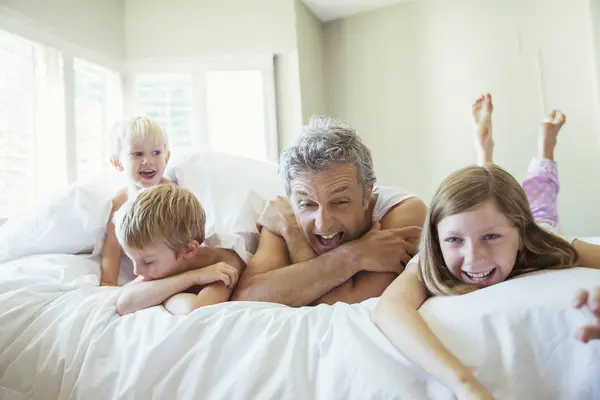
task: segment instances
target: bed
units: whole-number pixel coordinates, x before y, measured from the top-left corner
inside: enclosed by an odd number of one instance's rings
[[[271,303],[231,302],[198,309],[187,317],[172,316],[161,305],[120,318],[115,309],[119,288],[99,287],[99,259],[95,243],[102,216],[88,216],[85,224],[54,224],[50,229],[39,220],[54,215],[47,209],[23,225],[40,237],[33,253],[31,244],[12,250],[29,233],[13,228],[11,237],[3,227],[4,239],[11,239],[12,247],[0,253],[0,399],[10,399],[311,399],[452,399],[452,393],[402,356],[369,319],[377,298],[359,304],[293,308]],[[573,339],[575,330],[589,319],[586,313],[570,307],[575,290],[600,283],[600,271],[577,268],[525,276],[460,297],[429,299],[420,311],[442,341],[466,363],[498,399],[600,399],[600,343],[582,344]],[[81,187],[60,201],[73,201],[65,209],[83,209],[92,196],[83,196]],[[249,237],[220,237],[216,240],[248,250]],[[245,206],[227,205],[242,210],[257,210],[260,205],[252,196],[242,196]],[[238,211],[229,223],[241,228],[245,222]],[[72,255],[89,246],[92,254]],[[77,249],[64,243],[78,239]],[[56,201],[50,208],[55,213],[61,209]],[[213,233],[225,228],[212,225]]]

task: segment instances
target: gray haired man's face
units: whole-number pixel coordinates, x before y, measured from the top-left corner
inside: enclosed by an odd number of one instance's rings
[[[359,238],[369,227],[371,218],[368,214],[369,202],[365,204],[363,187],[358,181],[355,167],[349,163],[330,167],[322,171],[315,172],[307,171],[298,175],[290,181],[291,193],[291,205],[301,230],[316,253],[320,255],[332,250],[344,243]]]

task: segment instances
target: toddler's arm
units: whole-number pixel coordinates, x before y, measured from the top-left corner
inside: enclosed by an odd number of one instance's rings
[[[101,286],[118,286],[118,280],[122,250],[116,236],[115,227],[113,221],[114,213],[123,205],[126,200],[126,192],[121,192],[112,200],[112,207],[107,227],[102,251],[101,266],[101,277],[100,281]]]

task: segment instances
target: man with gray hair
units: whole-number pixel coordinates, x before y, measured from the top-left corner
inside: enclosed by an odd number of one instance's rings
[[[322,303],[333,304],[337,302],[356,303],[381,294],[403,269],[417,249],[420,231],[425,219],[426,207],[423,202],[405,190],[387,187],[373,187],[376,181],[371,153],[353,129],[343,122],[320,116],[311,118],[294,145],[282,151],[279,163],[279,170],[285,182],[286,199],[279,197],[268,204],[257,223],[262,227],[258,250],[241,276],[231,300],[262,301],[275,302],[295,306],[315,305]]]

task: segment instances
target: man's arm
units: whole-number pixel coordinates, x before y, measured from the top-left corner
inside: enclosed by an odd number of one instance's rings
[[[285,228],[282,233],[287,246],[288,253],[292,264],[295,264],[307,261],[315,258],[317,255],[308,242],[296,223],[293,223]]]
[[[413,257],[408,253],[413,251],[416,246],[406,241],[407,237],[419,235],[420,228],[393,229],[381,231],[377,225],[361,238],[344,244],[337,248],[309,261],[291,265],[285,240],[263,228],[257,252],[242,275],[240,282],[233,295],[233,300],[259,301],[277,302],[293,306],[302,306],[311,304],[317,299],[348,280],[356,273],[362,270],[381,272],[400,272],[402,268],[402,261],[407,262]]]
[[[346,247],[342,246],[321,256],[305,262],[291,265],[286,243],[283,238],[272,233],[267,229],[263,227],[257,251],[242,275],[231,300],[246,301],[259,301],[276,302],[293,306],[302,306],[310,304],[316,299],[347,280],[358,271],[357,267],[356,258]]]
[[[291,264],[295,264],[315,258],[316,254],[308,242],[298,226],[296,219],[291,207],[289,200],[278,195],[275,199],[269,201],[257,221],[257,225],[262,228],[266,228],[272,233],[285,239]]]
[[[358,303],[370,298],[380,296],[384,291],[399,274],[391,272],[377,272],[361,271],[355,275],[352,279],[336,288],[315,301],[313,305],[322,304],[334,304],[339,301],[351,304]],[[410,198],[393,207],[384,217],[381,221],[381,229],[396,229],[414,226],[422,227],[426,216],[427,208],[423,201],[417,198]]]

